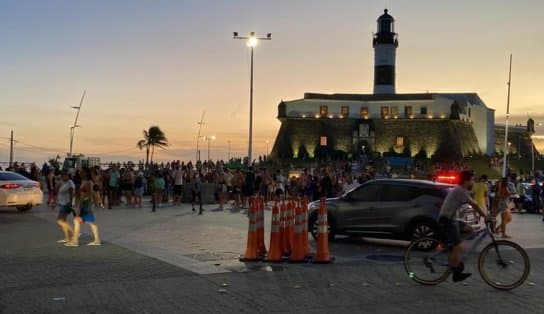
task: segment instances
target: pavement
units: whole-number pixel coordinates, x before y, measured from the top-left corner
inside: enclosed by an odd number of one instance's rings
[[[514,291],[504,292],[488,287],[476,273],[464,284],[454,284],[449,281],[434,287],[422,286],[410,281],[404,270],[402,260],[405,242],[344,238],[330,243],[330,251],[338,258],[332,265],[294,264],[240,263],[237,258],[245,249],[248,219],[240,212],[214,211],[215,206],[206,206],[206,211],[200,216],[192,212],[190,206],[184,205],[179,207],[165,206],[152,213],[148,205],[143,209],[122,208],[110,210],[98,208],[95,212],[104,244],[99,247],[68,248],[54,242],[63,236],[54,222],[56,214],[40,206],[23,215],[6,209],[0,211],[0,313],[282,313],[346,313],[359,312],[382,313],[454,313],[465,312],[492,313],[544,313],[544,304],[541,300],[544,292],[544,225],[539,217],[532,215],[515,215],[509,231],[514,241],[526,248],[531,259],[532,271],[526,283]],[[81,244],[90,241],[89,230],[84,227]],[[469,258],[467,268],[475,273],[475,258]],[[268,232],[270,213],[266,210],[265,225]]]

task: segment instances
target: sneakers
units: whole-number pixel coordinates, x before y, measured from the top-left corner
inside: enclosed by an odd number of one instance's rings
[[[464,264],[462,262],[460,266],[459,264],[459,267],[455,268],[452,267],[452,278],[453,282],[460,282],[465,280],[471,276],[473,274],[469,273],[463,273],[464,268]]]
[[[56,243],[67,243],[68,241],[64,239],[63,239],[56,241]]]
[[[92,241],[94,242],[90,242],[86,245],[91,246],[100,246],[101,244],[101,242],[100,242]]]
[[[77,247],[79,246],[78,243],[74,242],[70,242],[72,241],[65,243],[64,246],[69,247]]]

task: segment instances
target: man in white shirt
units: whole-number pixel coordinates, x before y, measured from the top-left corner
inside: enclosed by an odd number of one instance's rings
[[[184,172],[180,165],[177,165],[175,169],[173,174],[174,180],[174,187],[173,191],[174,195],[174,206],[179,205],[181,204],[182,200],[183,184],[183,180]]]

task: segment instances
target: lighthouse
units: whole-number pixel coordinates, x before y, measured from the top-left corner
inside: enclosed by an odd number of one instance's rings
[[[388,14],[388,10],[384,9],[384,14],[379,17],[377,21],[377,33],[374,34],[373,39],[373,46],[375,53],[374,84],[374,94],[396,94],[395,83],[395,72],[396,50],[398,46],[397,34],[394,29],[394,18]]]

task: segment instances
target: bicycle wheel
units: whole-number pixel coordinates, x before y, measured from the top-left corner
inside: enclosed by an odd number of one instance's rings
[[[430,238],[422,238],[412,242],[406,250],[404,263],[405,269],[409,277],[416,282],[426,285],[436,285],[444,281],[450,274],[447,251],[438,239]]]
[[[528,277],[530,270],[530,263],[529,258],[524,249],[517,244],[511,241],[499,240],[494,243],[490,243],[484,248],[480,254],[478,262],[479,267],[479,271],[483,280],[492,287],[502,290],[511,290],[521,285]]]

